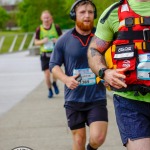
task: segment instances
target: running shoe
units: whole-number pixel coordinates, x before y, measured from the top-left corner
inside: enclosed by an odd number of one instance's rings
[[[56,82],[53,82],[53,86],[54,88],[55,94],[59,94],[59,90],[57,85]]]
[[[53,97],[53,93],[52,89],[49,89],[48,98],[52,98]]]

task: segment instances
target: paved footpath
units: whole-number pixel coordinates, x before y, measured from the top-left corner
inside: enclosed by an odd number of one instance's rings
[[[7,105],[9,102],[5,103],[5,109],[1,112],[0,119],[0,150],[11,150],[16,147],[23,146],[29,147],[35,150],[71,150],[71,145],[72,143],[70,131],[68,130],[63,105],[64,102],[63,97],[63,84],[60,82],[58,82],[60,90],[60,94],[53,97],[55,98],[49,99],[47,97],[47,89],[42,77],[40,68],[32,65],[30,74],[27,65],[28,65],[27,60],[32,64],[31,57],[33,60],[33,64],[39,64],[39,59],[35,56],[33,57],[22,54],[22,61],[17,62],[17,64],[23,66],[18,69],[17,70],[17,79],[22,77],[22,81],[27,83],[23,86],[20,82],[20,89],[22,89],[20,95],[23,95],[18,98],[17,93],[18,93],[19,85],[11,84],[9,88],[13,89],[13,95],[11,103],[7,109]],[[108,96],[109,125],[107,137],[105,142],[99,150],[126,150],[122,145],[118,131],[115,119],[111,93],[109,93]],[[7,97],[4,88],[0,84],[0,91],[3,89],[4,93],[0,92],[0,108],[4,100],[9,97],[9,92]],[[8,73],[5,72],[7,78],[4,78],[4,73],[0,71],[0,75],[8,86],[7,77],[10,71],[8,69]],[[14,63],[17,58],[21,54],[15,54]],[[6,68],[7,67],[4,62],[2,67]],[[4,56],[0,56],[0,62],[3,57],[4,60]],[[23,75],[18,73],[23,70]],[[11,57],[9,53],[8,59]],[[13,71],[13,67],[9,69]],[[15,78],[13,82],[16,82],[16,78]],[[27,77],[22,76],[26,74]],[[1,62],[0,67],[1,69]]]
[[[41,72],[39,56],[29,56],[29,52],[27,51],[23,52],[22,52],[10,54],[6,54],[0,55],[0,115],[4,113],[9,110],[12,106],[16,104],[21,100],[31,91],[43,81],[43,73]]]

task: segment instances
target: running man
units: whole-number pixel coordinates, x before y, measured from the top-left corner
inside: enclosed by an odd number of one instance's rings
[[[53,85],[55,93],[55,94],[59,94],[59,90],[57,85],[56,83],[56,79],[54,75],[52,75],[53,82],[52,84],[49,68],[49,62],[51,55],[52,52],[54,48],[54,46],[58,38],[62,33],[62,32],[59,26],[55,24],[54,24],[52,16],[48,10],[44,10],[41,15],[42,26],[41,24],[36,30],[36,35],[34,44],[40,46],[40,55],[42,71],[44,71],[46,84],[48,88],[49,92],[48,93],[48,97],[51,98],[53,97],[52,85]]]
[[[107,114],[106,101],[106,90],[103,84],[97,85],[95,79],[95,74],[91,70],[88,65],[87,52],[88,47],[92,37],[94,36],[95,29],[93,26],[94,22],[94,18],[97,16],[96,7],[92,1],[88,0],[77,0],[72,6],[70,12],[70,16],[75,22],[75,27],[60,37],[56,44],[50,60],[50,69],[57,78],[62,81],[65,85],[65,102],[64,106],[66,111],[66,115],[69,127],[72,133],[72,139],[73,141],[72,150],[96,150],[104,143],[107,131],[108,118]],[[90,136],[88,145],[86,147],[86,125],[90,126],[89,127],[89,132]],[[64,64],[64,70],[60,67]]]
[[[88,52],[89,64],[94,73],[110,85],[115,92],[113,97],[117,122],[123,144],[129,150],[150,150],[150,0],[120,0],[120,2],[115,3],[105,10],[100,19],[98,23],[96,32],[90,44]],[[105,58],[103,57],[105,52]]]

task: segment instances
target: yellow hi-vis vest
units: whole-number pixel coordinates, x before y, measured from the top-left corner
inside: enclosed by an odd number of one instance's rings
[[[52,41],[53,38],[58,38],[59,37],[54,23],[50,26],[52,27],[48,30],[44,29],[43,25],[40,25],[40,39],[42,39],[46,37],[48,37],[49,41],[46,43],[42,45],[41,45],[40,49],[40,53],[45,52],[52,52],[54,48],[54,43]]]

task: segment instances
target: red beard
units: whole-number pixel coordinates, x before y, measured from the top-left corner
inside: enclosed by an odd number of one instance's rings
[[[93,23],[94,25],[93,21],[90,21],[90,24],[86,25],[87,24],[83,24],[85,23],[77,20],[76,19],[76,24],[81,30],[86,31],[90,31],[93,27]]]

